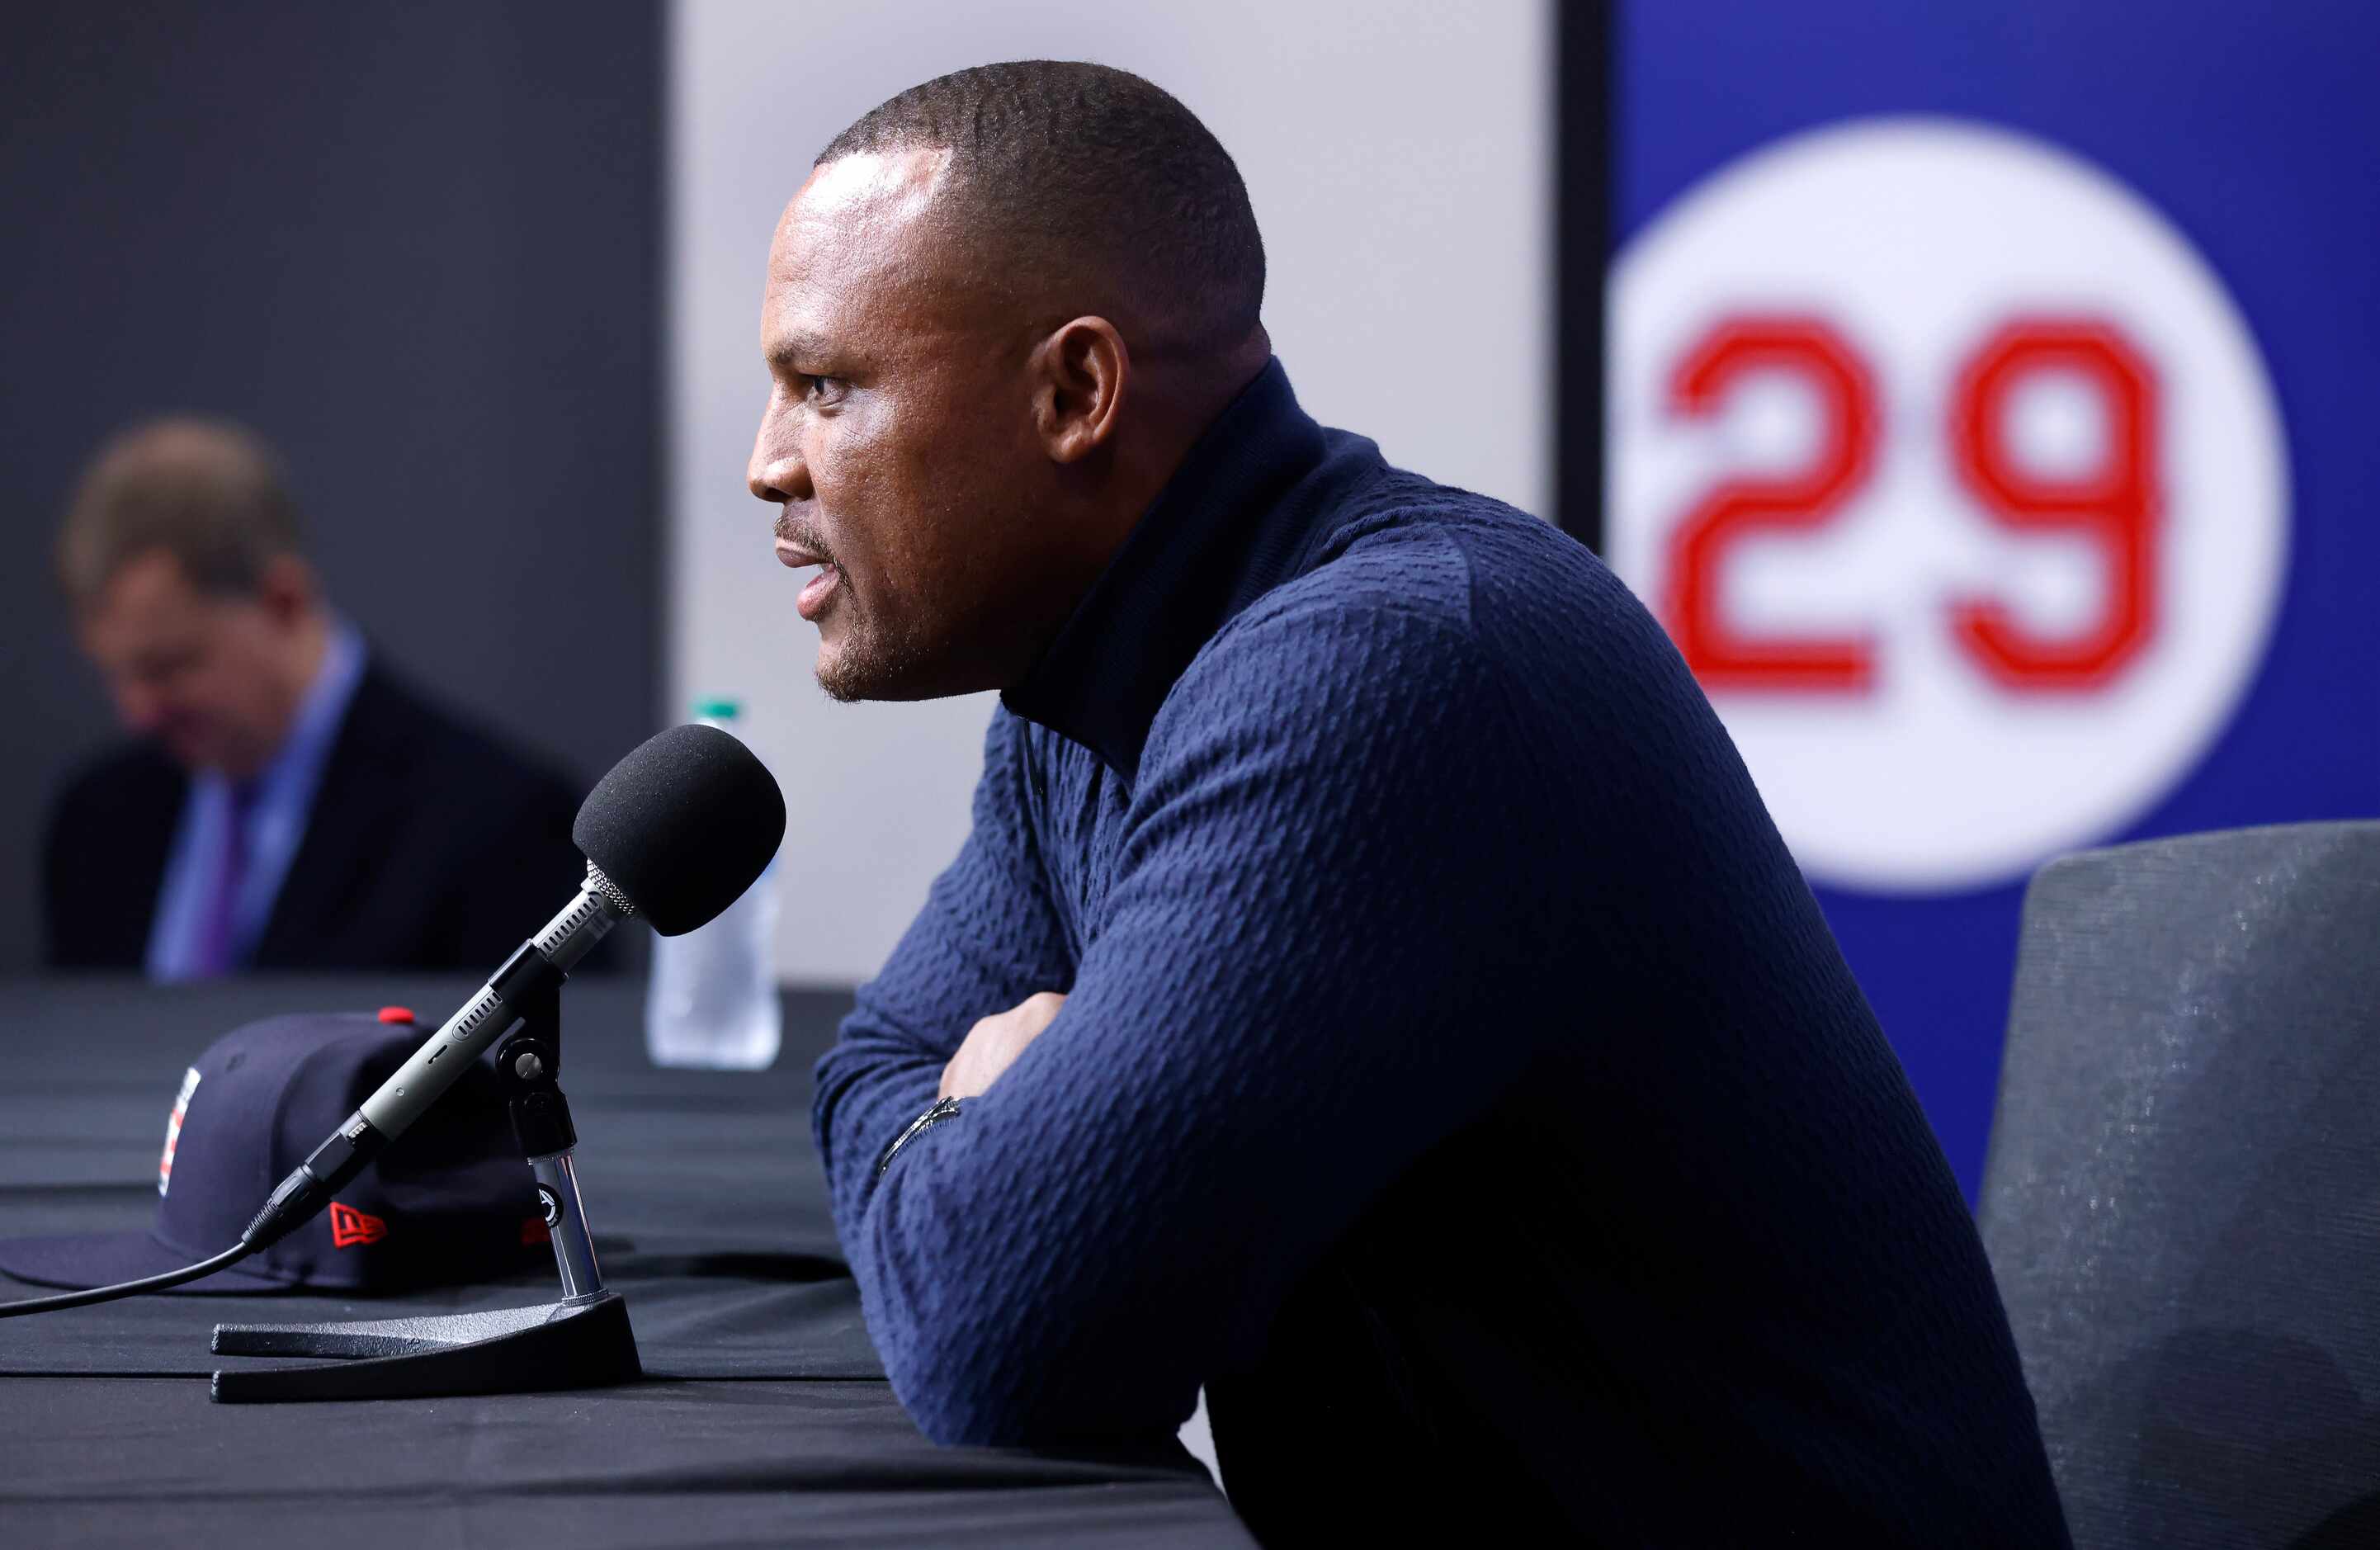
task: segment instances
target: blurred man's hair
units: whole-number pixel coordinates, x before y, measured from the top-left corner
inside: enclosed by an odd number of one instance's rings
[[[958,194],[982,221],[965,231],[966,241],[1038,273],[1089,269],[1100,277],[1135,282],[1133,299],[1155,309],[1194,346],[1235,344],[1257,325],[1265,274],[1263,248],[1245,183],[1222,145],[1182,103],[1149,81],[1120,69],[1087,63],[1031,60],[966,68],[915,86],[869,111],[824,147],[814,165],[858,153],[947,148]]]
[[[119,433],[104,444],[82,475],[70,500],[55,547],[56,578],[71,607],[89,607],[125,565],[152,551],[171,555],[196,591],[215,596],[254,593],[270,561],[298,549],[300,524],[277,458],[258,435],[231,421],[178,416],[141,422]]]

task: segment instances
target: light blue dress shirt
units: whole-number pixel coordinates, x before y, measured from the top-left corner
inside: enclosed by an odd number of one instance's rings
[[[366,650],[358,630],[345,620],[334,620],[322,663],[302,700],[292,727],[273,760],[258,776],[243,819],[247,866],[233,907],[229,962],[244,966],[258,944],[307,824],[321,777],[364,668]],[[226,859],[227,826],[237,820],[233,782],[217,771],[193,776],[164,871],[146,956],[151,979],[170,982],[203,977],[209,970],[204,953],[208,909]]]

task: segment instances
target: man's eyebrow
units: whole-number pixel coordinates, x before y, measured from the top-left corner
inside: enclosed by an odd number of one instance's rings
[[[816,360],[829,353],[824,336],[811,331],[797,329],[774,335],[765,347],[764,359],[772,366],[790,367],[802,359]]]

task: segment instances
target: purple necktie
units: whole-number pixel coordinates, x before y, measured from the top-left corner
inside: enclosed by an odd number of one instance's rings
[[[201,921],[198,970],[202,977],[225,975],[237,967],[234,949],[236,911],[248,860],[246,820],[252,804],[255,790],[251,787],[232,788],[223,845],[219,852],[208,905]]]

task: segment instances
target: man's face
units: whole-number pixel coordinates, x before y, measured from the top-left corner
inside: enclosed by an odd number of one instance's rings
[[[124,564],[77,619],[80,645],[103,677],[122,723],[135,734],[155,738],[185,768],[221,770],[237,778],[257,773],[270,760],[286,731],[292,707],[286,686],[289,625],[269,597],[216,597],[192,587],[177,560],[164,552],[151,552]]]
[[[777,506],[776,557],[791,568],[821,567],[794,600],[798,613],[819,628],[818,680],[836,699],[919,699],[1006,686],[1024,674],[1070,600],[1052,594],[1054,568],[1041,563],[1053,524],[1033,520],[1050,485],[1050,463],[1033,431],[1031,390],[1025,372],[1035,322],[969,269],[964,234],[951,231],[941,186],[949,153],[930,151],[848,156],[816,169],[783,214],[771,248],[761,337],[773,384],[747,474],[752,493]]]

